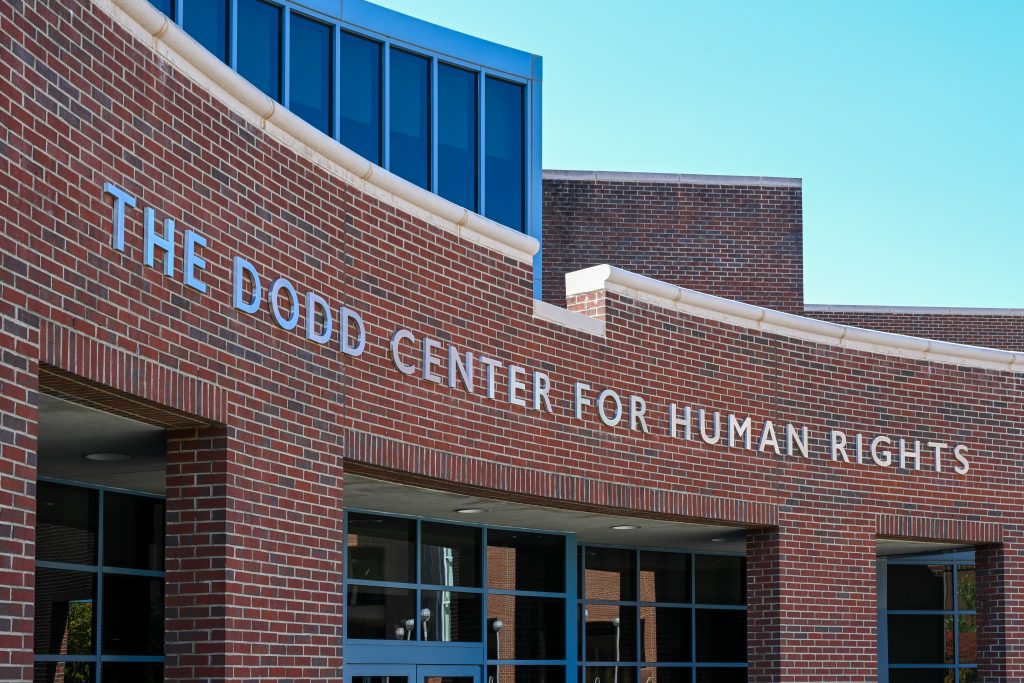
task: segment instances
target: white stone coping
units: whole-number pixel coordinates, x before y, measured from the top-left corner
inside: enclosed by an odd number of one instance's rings
[[[814,319],[738,302],[680,287],[608,265],[600,265],[566,274],[566,294],[571,296],[604,289],[643,301],[696,316],[802,340],[876,353],[964,366],[1018,373],[1024,373],[1024,353],[986,348],[871,330]]]
[[[415,185],[372,163],[307,123],[258,89],[204,48],[146,0],[93,0],[94,4],[109,14],[129,31],[152,46],[155,51],[245,119],[260,127],[297,153],[321,165],[329,172],[380,199],[448,231],[529,264],[540,245],[536,239],[495,222]]]
[[[805,304],[804,311],[808,313],[843,313],[937,315],[989,316],[1024,317],[1024,308],[984,308],[962,307],[931,307],[897,306],[847,305]]]
[[[605,336],[605,321],[580,313],[571,311],[535,298],[534,303],[533,317],[564,327],[597,336]]]
[[[754,186],[802,187],[802,179],[779,177],[714,175],[607,171],[571,170],[543,170],[542,179],[580,181],[592,181],[689,184],[699,185]]]

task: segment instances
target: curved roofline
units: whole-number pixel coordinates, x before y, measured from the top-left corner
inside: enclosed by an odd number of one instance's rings
[[[864,305],[804,304],[804,311],[810,313],[837,313],[870,314],[934,315],[985,316],[1024,317],[1024,308],[951,307]]]
[[[684,288],[605,264],[566,274],[566,292],[571,296],[602,290],[607,290],[656,305],[698,316],[802,340],[882,354],[964,366],[991,369],[1024,374],[1024,353],[973,346],[872,330],[815,319],[739,302]]]
[[[329,172],[378,196],[382,194],[399,199],[412,207],[412,213],[442,228],[529,264],[540,247],[538,240],[459,206],[374,164],[307,123],[258,89],[208,51],[147,0],[93,0],[94,4],[112,16],[136,36],[147,39],[153,48],[187,76],[200,82],[228,107],[271,134],[298,153],[319,163]]]

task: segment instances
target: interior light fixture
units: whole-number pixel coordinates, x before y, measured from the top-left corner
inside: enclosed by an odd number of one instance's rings
[[[641,528],[639,525],[632,525],[626,524],[624,525],[615,525],[610,527],[611,529],[616,530],[633,530]]]
[[[115,452],[94,452],[83,455],[83,458],[91,461],[102,462],[113,462],[129,460],[132,457],[128,454]]]
[[[464,514],[478,514],[483,513],[489,511],[482,508],[460,508],[460,509],[453,510],[457,513]]]

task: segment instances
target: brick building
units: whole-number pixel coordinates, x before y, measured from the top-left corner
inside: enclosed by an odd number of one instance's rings
[[[336,681],[351,683],[615,683],[857,681],[1024,681],[1024,513],[1017,311],[834,310],[802,301],[801,184],[793,179],[540,172],[540,58],[393,14],[365,2],[226,0],[20,0],[0,4],[0,342],[0,679],[14,681]]]

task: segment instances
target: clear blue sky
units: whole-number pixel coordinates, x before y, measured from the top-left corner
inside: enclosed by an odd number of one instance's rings
[[[986,1],[690,0],[374,0],[395,10],[544,56],[544,168],[789,176],[804,180],[805,282],[808,303],[1024,307],[1024,0]]]

